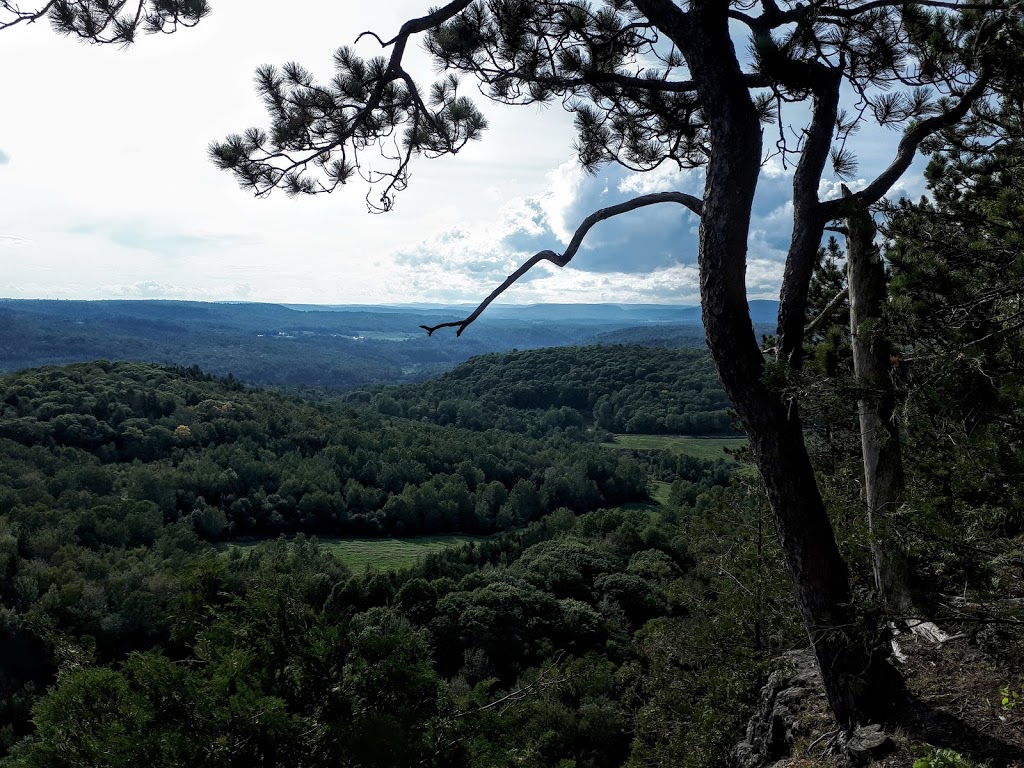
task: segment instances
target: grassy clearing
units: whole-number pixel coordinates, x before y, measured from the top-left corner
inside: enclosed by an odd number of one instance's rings
[[[657,505],[667,505],[671,488],[671,484],[663,481],[653,481],[651,488],[651,497]]]
[[[357,337],[379,341],[405,341],[417,337],[422,334],[415,334],[407,332],[386,331],[364,330],[356,331]]]
[[[347,538],[317,537],[318,542],[340,560],[356,574],[372,569],[379,571],[395,570],[413,566],[426,554],[436,552],[471,541],[482,541],[487,537],[459,534],[426,536],[401,539],[393,538]],[[247,550],[257,546],[262,540],[223,543],[217,547],[223,551],[234,549]]]
[[[634,450],[666,450],[704,460],[725,459],[731,458],[725,452],[725,448],[734,449],[744,447],[747,443],[747,439],[742,437],[701,437],[674,435],[655,435],[617,434],[613,443],[606,443],[605,446],[613,449]]]

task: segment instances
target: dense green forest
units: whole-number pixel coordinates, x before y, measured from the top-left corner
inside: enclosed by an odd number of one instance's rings
[[[440,376],[420,384],[353,392],[345,396],[345,402],[367,403],[379,413],[478,430],[494,428],[533,435],[599,433],[735,435],[728,401],[705,351],[692,349],[669,350],[636,346],[592,346],[542,349],[477,357]]]
[[[732,432],[727,403],[703,351],[593,345],[479,356],[434,381],[306,400],[213,377],[196,367],[99,362],[27,370],[0,378],[0,759],[8,766],[324,766],[705,766],[725,764],[778,654],[805,642],[761,486],[734,458],[707,459],[656,447],[671,440],[658,432]],[[1013,294],[988,290],[1008,268],[976,210],[992,215],[986,200],[964,215],[939,184],[956,173],[947,167],[937,179],[937,201],[901,205],[886,222],[892,298],[879,325],[890,337],[906,483],[902,504],[888,516],[911,567],[922,613],[956,635],[957,663],[981,704],[949,712],[925,690],[912,690],[900,720],[902,757],[939,743],[1000,768],[1024,755],[1013,734],[1024,710],[1010,706],[1024,690],[1022,499],[1022,374]],[[863,392],[850,363],[849,304],[840,302],[814,330],[804,371],[776,383],[801,398],[809,447],[855,591],[859,621],[884,635],[891,623],[877,608],[869,526],[864,514],[857,400]],[[402,569],[351,569],[316,537],[456,534],[478,535]],[[807,313],[816,318],[845,287],[842,249],[835,241],[820,252]],[[954,255],[929,241],[936,208],[967,221],[943,235],[942,248],[970,250],[975,263],[945,283],[933,277]],[[984,703],[1004,691],[1008,704],[995,721]],[[610,432],[631,433],[615,450],[596,441]],[[999,738],[970,737],[986,728],[1002,728]],[[963,306],[985,308],[964,323]]]
[[[603,332],[593,337],[590,343],[608,345],[628,345],[672,349],[703,349],[705,345],[704,329],[700,326],[687,324],[655,324]],[[776,326],[772,320],[759,322],[755,319],[754,328],[758,337],[775,334]]]
[[[774,656],[802,642],[799,624],[761,490],[747,473],[730,473],[731,464],[655,451],[614,451],[552,430],[542,439],[500,430],[477,431],[286,397],[188,369],[134,363],[95,363],[24,371],[1,379],[0,624],[0,745],[10,766],[258,765],[618,766],[722,764],[742,730]],[[938,588],[984,594],[1011,588],[1020,568],[1007,544],[1019,531],[1013,486],[987,490],[983,506],[965,479],[931,491],[926,505],[904,515],[917,568]],[[815,455],[862,594],[871,590],[864,521],[858,507],[852,409],[821,404]],[[309,535],[504,530],[508,532],[432,555],[410,570],[353,572]],[[933,449],[908,463],[915,490],[943,450],[953,478],[975,460],[952,442],[935,441],[921,421],[910,438]],[[511,354],[511,371],[532,353],[554,362],[589,353],[612,370],[631,370],[652,351],[612,347]],[[987,655],[1008,663],[1024,653],[1011,624],[966,624]],[[840,357],[824,332],[811,378]],[[264,543],[223,551],[210,542],[242,535],[266,537]],[[696,382],[711,375],[706,355],[685,355]],[[649,498],[652,476],[674,480],[656,503]],[[993,445],[995,424],[971,438],[975,451]],[[563,395],[554,387],[542,391],[553,407]],[[972,545],[949,548],[951,536],[964,536]],[[483,357],[484,368],[502,370],[501,360]]]
[[[388,275],[376,289],[488,296],[479,306],[380,309],[179,302],[0,301],[0,596],[0,767],[20,768],[228,766],[498,768],[806,767],[1021,768],[1024,754],[1024,6],[1008,0],[738,0],[450,1],[389,31],[367,31],[335,53],[328,78],[293,62],[255,72],[268,121],[207,145],[209,159],[255,196],[324,194],[362,178],[370,211],[392,212],[421,160],[458,154],[488,128],[480,99],[511,105],[559,104],[573,116],[577,162],[554,171],[544,194],[513,199],[523,181],[504,179],[476,203],[509,198],[487,233],[447,228],[448,210],[403,219],[418,242],[397,250],[315,210],[289,257],[315,281],[365,270],[354,284]],[[181,230],[145,236],[146,218],[112,232],[102,220],[130,222],[137,210],[113,193],[86,209],[18,189],[64,229],[29,224],[0,238],[41,263],[11,282],[14,292],[195,291],[147,281],[121,287],[24,280],[54,271],[66,235],[105,239],[147,257],[117,280],[168,267],[181,286],[249,271],[267,236],[254,216],[239,251],[233,211],[191,217],[170,163],[193,138],[180,120],[207,116],[192,80],[189,106],[159,122],[180,129],[171,142],[117,125],[101,88],[88,88],[89,119],[119,141],[98,147],[113,171],[127,148],[139,177],[109,181],[134,192],[152,172],[170,192],[149,215]],[[0,2],[0,30],[48,19],[58,34],[128,47],[139,32],[168,33],[197,24],[210,10],[205,0]],[[568,304],[511,309],[490,304],[513,285],[544,296],[550,275],[573,262],[579,295],[700,296],[701,306]],[[548,122],[519,132],[493,167],[514,173],[545,162]],[[892,201],[919,153],[929,155],[926,199]],[[222,236],[229,257],[201,277],[196,268]],[[614,162],[627,169],[594,182],[582,176]],[[420,541],[435,550],[420,558],[393,554]],[[62,154],[64,181],[90,176]],[[748,299],[745,290],[779,292],[780,303]],[[32,161],[22,134],[14,173]],[[429,206],[459,190],[437,182]],[[345,559],[341,542],[358,543],[360,562]],[[224,235],[188,233],[215,220]],[[420,81],[423,53],[439,77]]]
[[[46,539],[62,528],[65,537],[34,545],[52,553],[67,541],[85,538],[95,544],[135,544],[134,527],[149,531],[144,519],[169,524],[187,517],[206,538],[301,532],[328,534],[397,534],[486,531],[520,525],[564,505],[578,511],[646,498],[646,479],[633,459],[561,440],[541,442],[499,432],[482,434],[384,418],[370,413],[307,404],[274,394],[251,391],[233,381],[219,382],[195,369],[173,369],[144,364],[98,363],[34,370],[0,378],[2,475],[0,511],[28,529],[46,522]]]
[[[749,680],[785,641],[769,625],[789,628],[784,580],[757,565],[771,559],[771,544],[752,536],[746,509],[761,515],[748,491],[725,489],[721,463],[694,461],[691,479],[676,481],[664,505],[648,503],[648,477],[628,454],[554,437],[539,440],[495,430],[483,433],[307,403],[187,369],[124,363],[97,363],[30,370],[0,379],[0,546],[2,746],[12,765],[111,765],[398,764],[486,765],[524,758],[538,764],[619,765],[630,756],[694,744],[695,754],[723,753],[744,708],[712,714],[718,685],[729,684],[749,703]],[[411,571],[354,575],[306,534],[490,531],[519,530],[430,557]],[[707,627],[701,616],[737,588],[709,566],[721,553],[693,533],[705,529],[742,531],[749,539],[731,575],[765,587],[757,599],[722,606],[719,626]],[[299,537],[223,553],[203,540],[297,533]],[[694,667],[664,666],[689,641]],[[662,726],[672,720],[675,736],[668,747]],[[686,688],[684,703],[665,687]]]

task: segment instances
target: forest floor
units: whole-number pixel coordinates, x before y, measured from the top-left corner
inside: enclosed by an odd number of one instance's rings
[[[910,659],[900,667],[905,677],[907,692],[906,701],[898,715],[898,725],[886,729],[894,742],[894,750],[870,764],[879,768],[972,768],[979,765],[994,768],[1024,768],[1024,705],[1005,710],[1001,703],[1001,688],[1024,686],[1024,677],[1020,668],[1012,669],[994,660],[965,638],[959,638],[939,645],[913,640],[903,646]],[[833,724],[824,706],[824,696],[807,699],[794,728],[793,755],[774,764],[773,768],[844,768],[850,764],[845,758],[823,756]]]
[[[965,622],[946,621],[941,628],[952,637],[943,643],[929,642],[908,634],[899,635],[898,642],[908,660],[897,665],[904,677],[907,694],[893,724],[886,728],[896,748],[871,764],[885,768],[1024,768],[1024,629],[1019,610],[1024,601],[1024,538],[1017,539],[1013,563],[1004,572],[998,601],[961,606]],[[847,767],[846,759],[822,756],[832,722],[825,708],[824,695],[807,696],[792,729],[793,756],[776,763],[774,768]]]

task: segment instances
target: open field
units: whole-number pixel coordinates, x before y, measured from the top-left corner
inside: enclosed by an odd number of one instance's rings
[[[671,484],[663,481],[652,481],[651,486],[651,496],[654,502],[658,505],[667,505],[671,488]]]
[[[666,450],[705,460],[724,459],[730,458],[725,452],[725,448],[734,449],[746,446],[748,440],[743,437],[700,437],[676,435],[636,435],[616,434],[614,443],[604,443],[605,447],[626,450]]]
[[[365,330],[359,330],[355,332],[357,339],[369,339],[377,341],[405,341],[411,339],[418,338],[424,334],[420,333],[415,333],[395,331]]]
[[[459,534],[403,538],[347,538],[317,537],[317,541],[326,549],[332,553],[355,573],[361,573],[371,569],[379,571],[392,570],[410,567],[427,554],[472,541],[482,541],[487,537]],[[259,544],[262,540],[223,543],[217,547],[223,551],[234,549],[248,550]]]

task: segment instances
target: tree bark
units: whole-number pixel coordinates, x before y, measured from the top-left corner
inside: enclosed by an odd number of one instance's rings
[[[746,299],[745,272],[751,209],[761,164],[762,135],[758,116],[743,79],[728,27],[727,5],[717,0],[693,0],[685,13],[670,0],[634,0],[634,4],[676,43],[688,63],[708,119],[712,138],[699,237],[699,260],[703,314],[708,344],[725,388],[749,436],[752,451],[766,489],[802,618],[815,652],[830,707],[839,725],[847,730],[878,717],[887,707],[899,677],[857,625],[846,566],[840,554],[804,442],[798,414],[781,394],[766,383],[764,361],[753,330]]]
[[[904,476],[898,424],[894,417],[896,398],[891,375],[892,347],[881,325],[883,308],[887,293],[887,279],[879,251],[874,242],[876,227],[867,209],[858,209],[846,218],[851,341],[855,376],[859,387],[858,407],[865,485],[865,497],[876,587],[883,606],[891,612],[906,614],[914,608],[910,566],[896,543],[891,518],[902,502],[904,491]],[[843,187],[844,196],[850,192]]]

